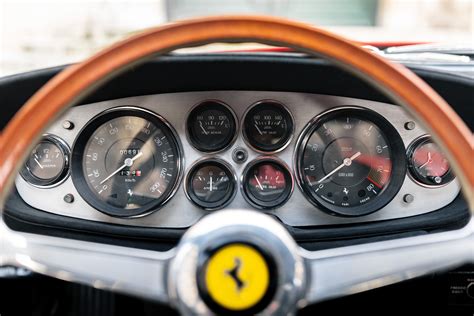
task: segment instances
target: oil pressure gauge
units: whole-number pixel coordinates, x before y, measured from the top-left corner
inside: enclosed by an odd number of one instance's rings
[[[58,137],[50,135],[45,135],[39,143],[34,147],[20,172],[21,176],[29,183],[38,187],[49,187],[57,184],[64,180],[69,172],[69,156],[70,152],[66,143]]]
[[[293,179],[291,173],[286,165],[282,162],[272,157],[260,157],[249,164],[243,172],[242,181],[242,189],[245,199],[252,205],[258,208],[265,209],[272,209],[283,205],[289,198],[293,190]]]
[[[408,155],[410,175],[419,183],[431,187],[435,187],[447,184],[454,179],[448,160],[437,144],[435,144],[429,135],[424,135],[413,142],[408,149]]]

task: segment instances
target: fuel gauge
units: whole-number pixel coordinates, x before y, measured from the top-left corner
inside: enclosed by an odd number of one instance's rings
[[[446,184],[453,180],[454,177],[451,170],[448,160],[437,144],[434,143],[430,136],[426,135],[415,140],[408,150],[409,170],[413,178],[420,183],[427,186],[438,186]]]
[[[20,172],[21,176],[29,183],[35,186],[42,187],[49,187],[58,183],[65,179],[69,171],[69,149],[65,142],[57,137],[50,135],[45,135],[39,143],[34,147]]]

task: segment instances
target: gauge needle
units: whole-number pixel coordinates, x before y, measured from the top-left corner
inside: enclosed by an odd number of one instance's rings
[[[431,156],[431,152],[428,152],[428,160],[423,164],[419,167],[417,168],[421,169],[431,162],[432,160]]]
[[[208,135],[208,133],[205,129],[202,124],[202,121],[199,121],[200,126],[203,131],[205,135]]]
[[[101,184],[105,183],[107,181],[116,174],[126,167],[130,167],[132,166],[134,161],[143,155],[143,152],[139,152],[138,154],[131,158],[126,158],[123,165],[122,165],[116,170],[111,174],[99,183]]]
[[[213,186],[212,175],[210,178],[210,192],[212,192]]]
[[[38,158],[34,158],[34,160],[38,165],[42,170],[43,168],[43,167],[37,159]]]
[[[352,161],[361,155],[361,152],[358,152],[351,156],[352,157],[346,158],[344,159],[342,164],[337,167],[317,182],[318,184],[322,182],[344,167],[345,166],[350,166],[352,163]]]
[[[262,131],[260,130],[256,122],[254,125],[259,133],[261,134],[259,135],[263,135]]]
[[[254,176],[255,180],[256,180],[258,185],[262,191],[264,190],[263,187],[258,179],[258,178],[255,174]]]

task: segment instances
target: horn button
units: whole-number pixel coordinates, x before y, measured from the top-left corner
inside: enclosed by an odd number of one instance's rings
[[[168,293],[174,306],[184,315],[221,315],[278,314],[285,315],[293,312],[296,306],[303,306],[305,302],[304,296],[308,274],[304,261],[300,254],[300,250],[291,236],[283,226],[268,215],[252,211],[229,210],[214,213],[204,217],[184,234],[168,267]]]
[[[242,243],[230,243],[217,248],[203,254],[208,258],[204,258],[202,267],[198,273],[198,284],[200,295],[210,308],[218,314],[235,312],[239,314],[254,314],[265,308],[271,300],[275,292],[277,275],[275,264],[272,258],[254,245]]]

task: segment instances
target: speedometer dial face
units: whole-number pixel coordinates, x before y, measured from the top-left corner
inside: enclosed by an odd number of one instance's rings
[[[243,131],[245,139],[250,146],[259,151],[266,152],[271,152],[283,149],[288,143],[291,138],[293,131],[293,120],[288,110],[281,104],[274,101],[263,101],[252,106],[245,116]]]
[[[214,152],[219,151],[227,147],[235,139],[236,133],[236,120],[234,115],[226,105],[217,101],[205,101],[194,108],[190,113],[187,120],[187,130],[189,139],[192,145],[197,149],[204,152]]]
[[[310,200],[331,213],[346,216],[355,216],[366,215],[379,209],[388,203],[395,195],[401,187],[405,173],[404,145],[399,135],[390,123],[376,113],[369,110],[357,108],[345,108],[337,110],[333,110],[319,117],[309,125],[298,146],[299,158],[297,165],[300,184]]]
[[[87,202],[99,210],[110,215],[125,217],[141,215],[157,208],[170,198],[176,186],[180,174],[181,162],[181,155],[177,141],[172,131],[163,119],[150,112],[133,108],[121,108],[109,111],[96,118],[83,130],[74,147],[73,166],[73,179],[78,190]]]

